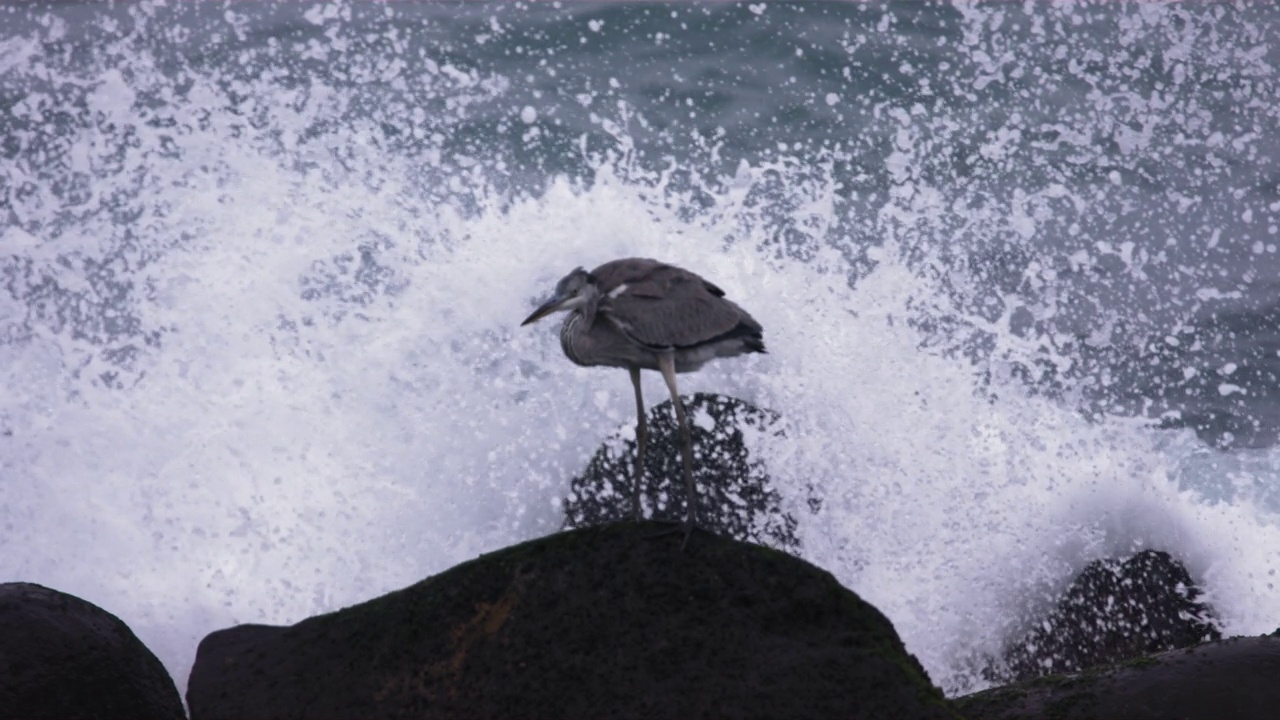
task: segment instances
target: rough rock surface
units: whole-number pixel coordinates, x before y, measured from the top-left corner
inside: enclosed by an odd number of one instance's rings
[[[699,532],[680,553],[681,535],[658,523],[621,523],[561,533],[490,554],[378,599],[286,628],[243,626],[211,633],[200,645],[187,696],[193,720],[293,717],[556,718],[662,717],[683,718],[955,718],[914,657],[908,654],[887,619],[824,571],[784,553]]]
[[[1100,560],[1089,564],[1076,579],[1051,614],[1005,651],[1004,669],[991,672],[991,679],[1004,682],[1025,680],[1054,673],[1077,672],[1095,666],[1114,663],[1156,652],[1192,646],[1222,637],[1213,621],[1211,609],[1198,599],[1202,595],[1183,565],[1164,552],[1144,551],[1124,561]]]
[[[781,496],[773,490],[765,466],[749,453],[751,435],[780,435],[777,414],[727,396],[700,393],[684,398],[694,449],[694,475],[698,493],[698,524],[718,534],[781,549],[794,550],[800,546],[795,534],[796,520],[781,508]],[[632,427],[608,439],[595,454],[582,474],[571,481],[571,491],[565,503],[565,527],[574,528],[632,519],[632,475],[636,444]],[[680,435],[671,401],[652,407],[646,416],[649,434],[642,502],[646,518],[683,520],[685,492],[680,452]],[[816,510],[817,499],[810,499],[810,508]]]
[[[114,615],[77,597],[30,583],[0,583],[0,718],[97,718],[180,719],[186,717],[175,684],[155,655]]]
[[[1054,675],[957,698],[957,709],[971,720],[1151,720],[1268,720],[1277,717],[1280,700],[1280,637],[1268,636],[1252,638],[1234,638],[1142,657],[1119,665],[1068,675]]]

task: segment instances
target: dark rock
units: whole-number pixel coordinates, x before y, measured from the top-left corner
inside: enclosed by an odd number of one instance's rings
[[[183,707],[175,685],[161,663],[121,620],[87,601],[39,585],[24,583],[0,583],[0,718],[185,718]]]
[[[882,614],[836,582],[830,574],[787,554],[699,532],[681,553],[681,535],[660,524],[630,522],[566,532],[496,552],[370,602],[284,628],[242,626],[209,634],[199,648],[187,695],[193,719],[341,717],[502,718],[718,717],[927,719],[956,717]]]
[[[1209,607],[1198,599],[1202,594],[1192,581],[1184,566],[1166,553],[1147,550],[1123,562],[1115,560],[1093,561],[1081,572],[1051,614],[1005,651],[1004,668],[990,671],[989,678],[1000,682],[1019,681],[1054,673],[1076,672],[1098,665],[1114,663],[1155,652],[1192,646],[1206,641],[1222,639]]]
[[[1138,658],[1119,665],[1096,669],[1073,675],[1054,675],[957,698],[955,705],[969,720],[1039,720],[1050,717],[1059,720],[1214,720],[1270,720],[1276,717],[1280,701],[1280,638],[1269,636],[1254,638],[1235,638]]]
[[[762,462],[752,458],[744,441],[746,433],[779,436],[778,415],[737,399],[718,395],[700,393],[684,398],[694,449],[694,476],[698,493],[697,516],[701,527],[728,537],[793,551],[800,546],[795,534],[796,520],[781,508],[781,496],[770,487],[771,481]],[[617,434],[598,449],[582,475],[574,478],[565,505],[565,528],[576,528],[632,519],[632,475],[636,444],[634,437],[625,441]],[[647,517],[675,521],[683,519],[686,499],[680,452],[680,434],[670,399],[651,409],[647,415],[649,436],[642,501]],[[816,511],[817,499],[810,499],[810,508]]]

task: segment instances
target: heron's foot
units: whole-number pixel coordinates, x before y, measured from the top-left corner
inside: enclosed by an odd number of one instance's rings
[[[691,535],[694,530],[703,530],[688,520],[680,521],[654,520],[653,522],[668,524],[671,526],[645,536],[649,539],[655,539],[678,533],[683,535],[680,547],[682,553],[685,549]]]

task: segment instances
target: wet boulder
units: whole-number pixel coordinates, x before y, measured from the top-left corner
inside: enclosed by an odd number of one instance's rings
[[[0,583],[0,716],[19,718],[99,718],[180,719],[186,717],[175,684],[159,660],[121,620],[95,605],[71,595],[30,583]]]
[[[1280,699],[1280,637],[1233,638],[1136,658],[1116,665],[1097,667],[1081,673],[1047,676],[958,698],[954,706],[970,720],[1040,720],[1047,717],[1059,720],[1223,720],[1269,720],[1276,717]]]
[[[1075,672],[1152,653],[1191,646],[1222,638],[1211,612],[1184,566],[1165,552],[1145,550],[1124,561],[1100,560],[1090,563],[1073,582],[1052,612],[1006,650],[1001,669],[991,671],[991,679],[1002,682],[1019,681],[1054,673]]]
[[[830,574],[788,554],[700,532],[680,551],[681,536],[662,524],[628,522],[564,532],[487,555],[375,600],[287,627],[242,626],[212,633],[201,642],[187,693],[193,720],[221,718],[345,717],[488,718],[492,717],[629,718],[953,718],[953,711],[881,613],[836,582]]]
[[[693,444],[693,469],[697,492],[697,516],[701,527],[728,537],[793,551],[799,548],[795,518],[786,511],[763,462],[753,456],[750,449],[759,438],[781,436],[779,415],[738,399],[714,394],[699,393],[684,398]],[[570,492],[564,503],[566,529],[632,519],[632,476],[636,445],[633,426],[608,439],[597,451],[582,474],[572,479]],[[641,500],[645,518],[682,521],[685,511],[685,490],[680,448],[680,434],[670,399],[650,409],[646,417],[649,435]],[[817,510],[817,499],[811,495],[808,503],[811,510]]]

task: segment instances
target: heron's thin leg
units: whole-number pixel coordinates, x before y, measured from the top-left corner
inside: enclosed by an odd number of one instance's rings
[[[638,521],[642,519],[641,504],[640,500],[642,489],[647,440],[646,414],[642,396],[640,368],[632,366],[629,370],[635,393],[637,416],[636,434],[637,438],[637,452],[633,468],[632,485],[632,507],[634,520]]]
[[[669,352],[659,354],[659,367],[668,386],[672,399],[681,433],[681,450],[686,488],[686,499],[685,543],[696,521],[696,498],[692,470],[692,442],[685,412],[677,387],[673,354]]]

